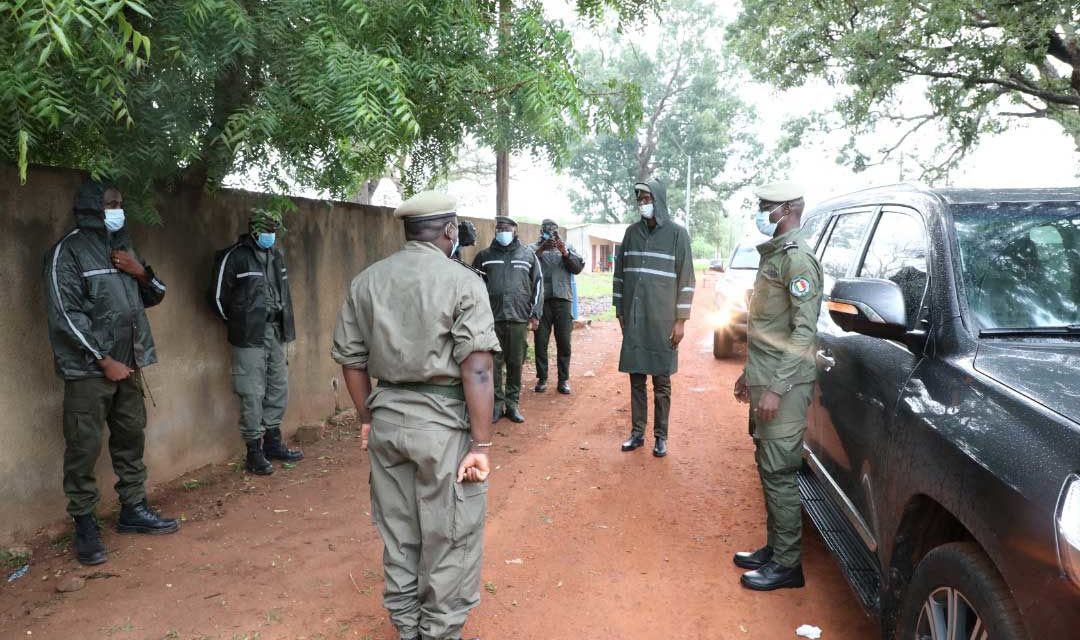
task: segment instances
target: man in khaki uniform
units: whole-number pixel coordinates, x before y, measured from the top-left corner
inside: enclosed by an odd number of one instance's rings
[[[755,223],[760,231],[773,239],[758,246],[761,257],[750,306],[747,365],[734,387],[737,400],[751,403],[751,431],[756,447],[755,457],[763,489],[767,513],[767,544],[756,551],[736,553],[733,560],[737,566],[750,570],[740,578],[744,587],[761,591],[805,586],[801,563],[801,514],[797,480],[806,425],[806,414],[812,395],[816,374],[813,352],[822,296],[822,269],[801,234],[801,217],[804,205],[802,188],[791,183],[774,183],[761,186],[755,192],[760,201]]]
[[[370,451],[372,516],[384,542],[385,605],[402,640],[458,640],[469,611],[479,604],[482,547],[493,411],[492,354],[500,350],[484,281],[468,268],[449,259],[459,241],[454,199],[438,192],[422,192],[402,204],[394,214],[404,222],[407,243],[400,251],[366,268],[352,281],[334,334],[332,356],[342,366],[345,383],[362,420],[362,447]]]

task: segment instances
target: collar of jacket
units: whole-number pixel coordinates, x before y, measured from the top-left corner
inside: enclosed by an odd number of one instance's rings
[[[407,241],[404,247],[404,250],[417,252],[428,252],[440,254],[448,259],[450,259],[443,250],[433,243],[422,241],[413,240],[411,241]]]
[[[767,256],[779,250],[787,244],[801,240],[801,227],[775,237],[757,246],[757,249],[762,256]]]

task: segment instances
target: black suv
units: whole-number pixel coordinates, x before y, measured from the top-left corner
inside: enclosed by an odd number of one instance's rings
[[[804,216],[807,236],[823,267],[826,296],[815,353],[819,382],[809,413],[800,489],[806,511],[841,564],[863,606],[880,617],[884,638],[907,640],[1039,640],[1080,638],[1080,385],[1080,190],[932,190],[904,185],[863,191],[826,202]]]

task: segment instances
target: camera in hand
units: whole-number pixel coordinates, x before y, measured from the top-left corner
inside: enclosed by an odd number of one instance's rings
[[[475,225],[469,221],[460,221],[458,226],[459,236],[459,246],[464,247],[476,245],[475,244],[477,237],[477,231]]]

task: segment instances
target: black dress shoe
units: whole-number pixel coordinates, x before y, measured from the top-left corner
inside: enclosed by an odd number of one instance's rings
[[[178,530],[179,524],[177,520],[164,518],[150,508],[145,500],[139,503],[131,505],[122,505],[117,524],[117,531],[121,533],[137,533],[157,535],[173,533]]]
[[[496,423],[504,416],[504,412],[502,407],[495,407],[493,413],[492,424]]]
[[[265,429],[263,444],[263,449],[265,457],[269,460],[276,460],[288,462],[295,462],[303,459],[304,457],[302,450],[288,448],[283,439],[280,428]]]
[[[560,394],[567,395],[571,395],[571,389],[569,383],[565,381],[560,383],[559,382],[557,389]]]
[[[546,381],[538,381],[534,388],[534,392],[538,393],[542,393],[546,392],[547,388]]]
[[[740,581],[744,587],[758,591],[769,591],[784,588],[801,588],[805,586],[805,580],[801,565],[791,568],[785,567],[773,561],[769,561],[760,568],[743,574]]]
[[[107,558],[106,549],[100,537],[100,532],[95,518],[93,514],[73,516],[75,531],[73,540],[77,560],[84,565],[96,565],[106,562]]]
[[[653,452],[654,457],[665,457],[667,453],[666,439],[657,437],[655,441]]]
[[[760,568],[772,559],[773,555],[773,549],[769,546],[765,546],[753,552],[738,552],[733,555],[733,563],[738,567],[749,570],[755,570]]]
[[[621,451],[627,452],[632,451],[643,446],[644,444],[644,436],[634,436],[632,435],[629,440],[623,443],[621,447]]]
[[[506,414],[509,420],[515,423],[521,423],[525,422],[525,419],[516,406],[508,409]]]

